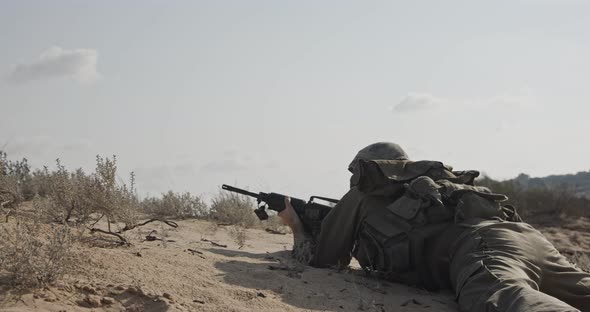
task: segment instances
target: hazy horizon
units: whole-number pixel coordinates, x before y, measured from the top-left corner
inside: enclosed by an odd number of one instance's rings
[[[57,1],[3,1],[0,12],[0,105],[3,113],[0,125],[0,149],[7,151],[10,159],[28,158],[34,167],[53,166],[57,157],[68,167],[93,171],[95,155],[118,156],[121,179],[134,170],[141,194],[156,195],[169,189],[210,196],[224,183],[248,187],[254,191],[275,191],[301,197],[312,195],[341,196],[349,185],[346,167],[358,149],[377,141],[393,141],[403,146],[412,159],[440,160],[458,169],[477,169],[498,180],[516,177],[520,172],[536,177],[590,170],[590,150],[583,133],[590,134],[590,90],[585,86],[590,77],[590,21],[585,16],[590,4],[583,1],[522,0],[475,3],[471,1],[435,2],[349,1],[231,1],[159,2],[155,1],[101,2]]]

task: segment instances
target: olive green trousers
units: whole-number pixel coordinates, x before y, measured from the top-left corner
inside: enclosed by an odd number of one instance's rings
[[[454,243],[451,249],[451,263],[450,274],[461,311],[525,311],[529,312],[590,311],[590,275],[576,268],[563,256],[555,248],[542,234],[526,223],[521,223],[494,221],[483,221],[460,225],[467,228]]]

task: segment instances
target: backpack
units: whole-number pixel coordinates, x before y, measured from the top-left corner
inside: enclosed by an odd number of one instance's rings
[[[440,234],[452,223],[457,223],[476,218],[521,221],[514,208],[503,204],[507,199],[506,195],[493,193],[487,188],[473,185],[475,179],[480,173],[476,171],[453,171],[451,167],[435,161],[381,160],[366,161],[360,160],[350,182],[368,196],[384,196],[389,198],[390,204],[382,209],[376,209],[362,220],[353,252],[354,257],[367,272],[376,272],[388,279],[407,284],[429,288],[435,288],[432,284],[430,273],[425,271],[425,241]]]

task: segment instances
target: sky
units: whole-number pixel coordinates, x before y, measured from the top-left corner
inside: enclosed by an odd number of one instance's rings
[[[93,171],[96,155],[117,155],[120,181],[127,181],[129,172],[135,172],[140,194],[154,196],[170,189],[210,197],[219,191],[220,184],[232,184],[255,191],[278,192],[302,198],[312,195],[339,197],[349,188],[347,165],[359,149],[376,141],[391,141],[402,145],[413,160],[439,160],[458,169],[476,169],[501,180],[523,173],[540,176],[590,170],[590,146],[586,137],[590,130],[590,57],[590,2],[562,0],[458,1],[46,1],[1,0],[0,9],[0,147],[13,159],[27,157],[34,167],[54,166],[57,157],[68,167]]]

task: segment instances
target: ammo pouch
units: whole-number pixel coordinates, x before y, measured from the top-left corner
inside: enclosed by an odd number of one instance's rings
[[[468,185],[453,183],[449,181],[441,180],[436,182],[442,186],[440,190],[446,205],[450,207],[454,207],[455,213],[455,222],[461,222],[465,220],[477,218],[486,220],[495,219],[517,222],[522,221],[515,208],[509,205],[503,205],[502,203],[508,200],[507,196],[503,194],[492,193],[488,188],[479,186]]]
[[[353,253],[361,266],[367,270],[380,272],[390,279],[412,285],[428,286],[428,272],[420,272],[425,266],[416,264],[425,261],[423,244],[426,238],[431,237],[442,231],[453,218],[453,211],[443,205],[441,194],[437,191],[440,187],[431,178],[423,176],[415,179],[409,184],[402,185],[405,194],[383,209],[378,210],[368,216],[361,225],[358,240]]]

